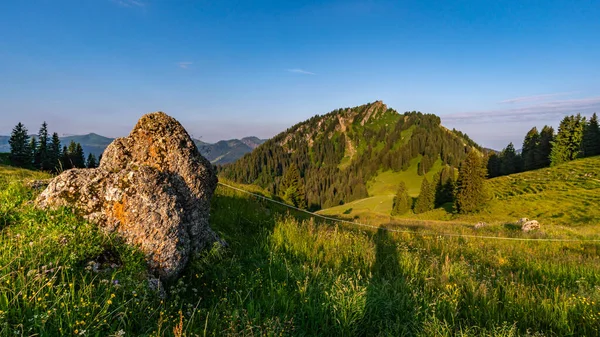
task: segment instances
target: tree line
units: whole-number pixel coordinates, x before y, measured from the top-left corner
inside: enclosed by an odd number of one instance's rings
[[[485,204],[488,199],[488,195],[485,183],[487,172],[485,161],[481,154],[473,150],[471,150],[459,167],[457,177],[455,169],[447,165],[442,168],[434,177],[432,183],[425,177],[422,182],[420,192],[417,198],[413,200],[409,195],[405,184],[402,180],[399,185],[398,190],[393,200],[393,204],[391,215],[402,215],[412,210],[416,214],[423,213],[441,207],[450,202],[458,213],[470,213],[479,210]]]
[[[535,126],[525,135],[521,153],[517,153],[513,144],[511,143],[499,153],[492,152],[488,157],[487,170],[490,178],[553,166],[579,158],[600,155],[600,132],[597,114],[595,112],[589,120],[579,114],[575,115],[565,116],[559,126],[558,131],[555,135],[553,127],[544,126],[540,133]]]
[[[28,135],[28,129],[20,121],[13,129],[9,140],[10,150],[10,160],[12,165],[25,168],[34,169],[56,173],[67,169],[76,168],[92,168],[98,166],[99,160],[91,152],[87,157],[87,161],[81,144],[71,141],[68,146],[61,146],[60,138],[55,131],[50,137],[49,135],[47,122],[43,122],[36,137]]]

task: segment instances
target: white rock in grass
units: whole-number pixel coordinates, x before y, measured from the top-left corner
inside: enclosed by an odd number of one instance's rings
[[[540,225],[538,221],[534,220],[531,220],[524,223],[521,228],[523,232],[528,232],[534,230],[540,229]]]

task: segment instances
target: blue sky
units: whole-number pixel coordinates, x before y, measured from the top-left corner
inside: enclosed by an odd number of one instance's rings
[[[296,123],[331,110],[381,100],[399,112],[415,110],[440,115],[445,126],[458,128],[486,147],[502,148],[511,140],[519,146],[526,131],[533,126],[556,125],[565,114],[600,111],[600,1],[583,1],[259,1],[123,0],[3,1],[0,7],[0,134],[7,134],[19,120],[35,133],[44,119],[59,134],[79,134],[94,132],[109,136],[125,136],[143,113],[161,110],[179,119],[193,136],[207,141],[248,136],[270,137]]]

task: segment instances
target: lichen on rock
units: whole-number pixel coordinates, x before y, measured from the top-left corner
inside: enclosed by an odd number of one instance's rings
[[[128,137],[115,139],[105,151],[99,167],[94,169],[71,169],[54,178],[36,200],[36,204],[41,208],[67,206],[74,207],[83,217],[96,224],[107,233],[116,233],[128,243],[136,246],[145,254],[149,269],[163,279],[171,278],[178,275],[186,264],[191,254],[210,247],[216,242],[222,242],[209,226],[210,201],[217,184],[217,178],[211,163],[201,156],[191,138],[178,121],[161,112],[143,115]]]

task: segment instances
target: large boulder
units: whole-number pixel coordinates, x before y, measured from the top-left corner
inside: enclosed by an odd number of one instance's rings
[[[540,225],[538,221],[534,220],[531,220],[524,223],[523,223],[521,228],[523,232],[531,232],[529,231],[540,229]]]
[[[191,138],[178,121],[161,112],[143,115],[128,137],[115,139],[105,151],[99,167],[94,169],[71,169],[54,178],[36,200],[36,204],[41,208],[67,206],[74,207],[83,217],[96,224],[107,233],[115,232],[128,243],[137,246],[145,255],[149,268],[162,279],[174,277],[183,269],[190,255],[221,241],[209,226],[210,201],[217,184],[217,178],[211,163],[201,156]]]

